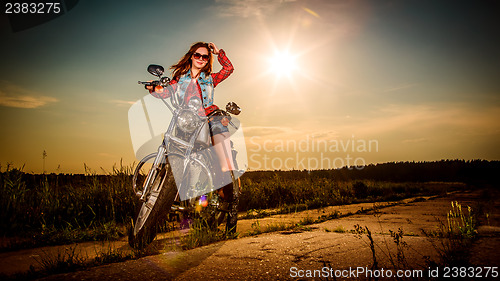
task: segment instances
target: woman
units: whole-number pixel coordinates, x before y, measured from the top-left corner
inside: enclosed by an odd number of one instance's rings
[[[173,73],[173,77],[170,83],[170,87],[165,88],[158,86],[153,90],[152,86],[146,87],[152,95],[158,98],[169,98],[171,94],[176,92],[187,101],[193,96],[197,96],[203,101],[203,108],[199,114],[205,116],[218,109],[213,103],[214,88],[231,74],[234,69],[230,61],[223,50],[218,48],[214,43],[197,42],[191,46],[188,52],[180,59],[178,63],[171,66]],[[225,117],[221,118],[218,116],[210,118],[209,123],[214,148],[218,157],[223,176],[227,178],[230,170],[235,170],[232,155],[229,137],[230,136],[228,128],[229,120]],[[222,65],[222,69],[216,73],[212,73],[212,53],[218,57],[218,61]],[[224,199],[229,200],[232,198],[232,185],[227,185],[220,194]]]

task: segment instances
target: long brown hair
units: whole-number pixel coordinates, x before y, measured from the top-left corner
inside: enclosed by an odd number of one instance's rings
[[[198,48],[203,47],[208,50],[209,59],[206,64],[201,70],[206,75],[210,75],[212,71],[212,63],[213,57],[210,49],[208,43],[202,42],[197,42],[192,45],[187,53],[181,58],[177,64],[175,64],[170,67],[173,71],[173,80],[177,80],[182,75],[190,71],[192,63],[191,57],[195,53]]]

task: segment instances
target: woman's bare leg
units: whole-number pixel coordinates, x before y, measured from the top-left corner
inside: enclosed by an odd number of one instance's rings
[[[221,173],[222,178],[221,180],[223,185],[221,189],[218,190],[219,195],[228,200],[232,200],[232,188],[233,190],[232,182],[225,182],[228,180],[227,175],[231,170],[235,170],[233,161],[231,148],[230,141],[230,136],[229,132],[225,132],[213,136],[212,139],[215,151],[221,167],[222,175]]]
[[[219,160],[220,165],[222,172],[227,172],[231,170],[235,170],[233,160],[230,142],[230,132],[226,132],[212,136],[215,151]]]

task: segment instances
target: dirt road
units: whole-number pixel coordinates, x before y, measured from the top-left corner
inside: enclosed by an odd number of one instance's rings
[[[433,240],[424,235],[422,230],[429,232],[436,231],[440,221],[446,223],[446,215],[451,207],[451,201],[459,201],[463,206],[468,205],[475,209],[480,208],[487,209],[489,225],[481,226],[479,230],[480,238],[474,245],[471,252],[471,260],[475,265],[482,266],[498,267],[500,259],[498,248],[500,244],[500,207],[498,202],[484,204],[485,195],[482,191],[456,193],[446,196],[383,208],[376,213],[370,212],[348,216],[317,224],[309,225],[309,229],[301,231],[283,231],[244,237],[186,251],[163,249],[161,254],[134,260],[91,268],[83,271],[50,276],[41,280],[194,280],[200,278],[206,280],[264,280],[305,279],[312,275],[317,280],[341,280],[340,275],[354,280],[367,278],[366,271],[372,268],[374,259],[367,235],[357,235],[352,233],[356,224],[371,230],[378,271],[371,274],[390,274],[394,276],[385,280],[395,279],[397,260],[397,249],[390,231],[397,231],[401,228],[404,233],[403,240],[407,245],[404,249],[404,269],[416,269],[403,274],[420,274],[424,277],[428,276],[426,256],[439,263],[439,256],[436,248],[441,244],[437,238]],[[305,216],[315,218],[323,214],[327,214],[335,210],[331,207],[327,209],[309,211],[287,216],[282,215],[258,220],[260,226],[281,221],[299,220]],[[255,220],[241,220],[239,225],[242,235],[248,229]],[[360,209],[361,205],[336,207],[352,209],[343,209],[342,214],[353,213]],[[497,193],[488,197],[498,199]],[[374,207],[372,203],[362,208]]]

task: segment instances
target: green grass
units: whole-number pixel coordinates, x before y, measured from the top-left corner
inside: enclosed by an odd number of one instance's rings
[[[32,243],[23,238],[21,243],[16,244],[16,240],[4,246],[4,250],[35,246],[61,244],[92,240],[112,240],[124,236],[124,226],[134,214],[136,203],[131,187],[131,168],[123,166],[116,168],[108,175],[98,175],[87,169],[87,175],[66,175],[60,174],[36,175],[24,173],[21,169],[13,169],[8,165],[5,171],[0,171],[0,236],[16,236],[22,233],[25,238],[30,238]]]
[[[432,238],[436,237],[439,238],[438,243],[433,245],[441,259],[439,262],[433,262],[431,266],[438,264],[442,266],[470,266],[469,259],[471,247],[477,237],[477,221],[476,214],[470,206],[464,207],[458,201],[452,202],[450,211],[447,214],[447,218],[446,222],[438,221],[438,229],[431,231],[425,232],[425,235]]]
[[[368,180],[357,180],[353,181],[332,179],[326,170],[324,176],[320,172],[308,174],[297,171],[289,172],[256,172],[244,174],[241,179],[243,187],[240,202],[240,210],[280,209],[276,213],[289,213],[298,210],[312,209],[327,206],[367,202],[386,201],[395,201],[410,197],[443,194],[449,191],[466,187],[463,183],[441,182],[392,182]],[[248,214],[248,218],[259,218],[270,214],[254,213]]]
[[[253,223],[252,224],[252,230],[247,233],[246,236],[253,236],[261,234],[266,233],[281,231],[295,231],[300,232],[304,231],[308,231],[311,229],[300,223],[294,224],[287,224],[283,222],[272,223],[268,224],[263,228],[261,228],[260,223],[258,220]]]
[[[261,226],[259,220],[254,221],[251,226],[252,230],[245,235],[249,236],[253,236],[258,235],[263,233],[267,233],[281,231],[293,231],[297,232],[310,231],[313,229],[308,226],[317,222],[318,221],[308,216],[295,223],[290,223],[278,222],[267,224],[263,229]]]
[[[238,233],[230,234],[222,230],[218,229],[214,229],[210,227],[206,220],[202,219],[196,219],[191,223],[188,234],[181,237],[181,244],[183,249],[191,249],[224,240],[237,238]]]
[[[90,259],[77,251],[77,246],[73,245],[65,248],[54,254],[46,253],[35,259],[39,266],[36,269],[33,265],[28,272],[18,273],[11,275],[0,275],[0,280],[32,280],[45,277],[50,275],[76,271],[92,267],[134,259],[141,257],[141,255],[137,255],[134,253],[127,253],[109,247],[103,251],[97,252],[95,257]]]
[[[332,232],[341,233],[345,233],[346,231],[344,227],[340,225],[338,226],[334,229],[333,228]]]
[[[19,237],[1,247],[3,251],[46,245],[66,244],[84,241],[99,241],[119,239],[125,235],[127,226],[133,218],[138,202],[131,188],[133,165],[127,166],[121,163],[114,166],[110,172],[100,176],[85,165],[85,174],[78,175],[58,174],[36,175],[23,172],[23,168],[14,168],[9,165],[0,167],[0,235],[6,237]],[[249,172],[244,174],[241,179],[243,187],[239,207],[240,211],[247,211],[247,215],[241,218],[256,219],[273,215],[290,213],[332,205],[399,199],[416,195],[439,194],[464,185],[455,183],[396,183],[364,180],[352,181],[333,180],[328,174],[314,173],[310,174],[296,171],[289,172]],[[316,218],[313,222],[319,222],[340,217],[338,212]]]
[[[476,215],[470,206],[464,207],[458,202],[451,202],[451,209],[447,214],[447,222],[439,222],[439,228],[431,232],[423,232],[427,237],[434,238],[439,238],[428,240],[433,243],[434,247],[438,254],[440,260],[431,260],[428,256],[424,256],[417,252],[412,253],[420,255],[426,259],[424,268],[441,268],[445,267],[468,268],[473,266],[469,261],[471,245],[475,240],[477,236],[477,226]],[[389,244],[385,238],[381,243],[375,243],[371,232],[367,226],[363,227],[357,224],[351,232],[364,242],[370,248],[372,255],[372,264],[371,269],[378,269],[380,265],[377,256],[385,256],[393,268],[404,270],[413,268],[406,256],[409,250],[416,251],[410,247],[404,239],[404,236],[415,236],[415,233],[406,233],[400,228],[396,231],[389,230],[389,234],[395,247],[395,251],[390,249]],[[339,231],[324,229],[328,232],[342,232],[342,227],[339,225]],[[367,242],[364,237],[368,238]]]

